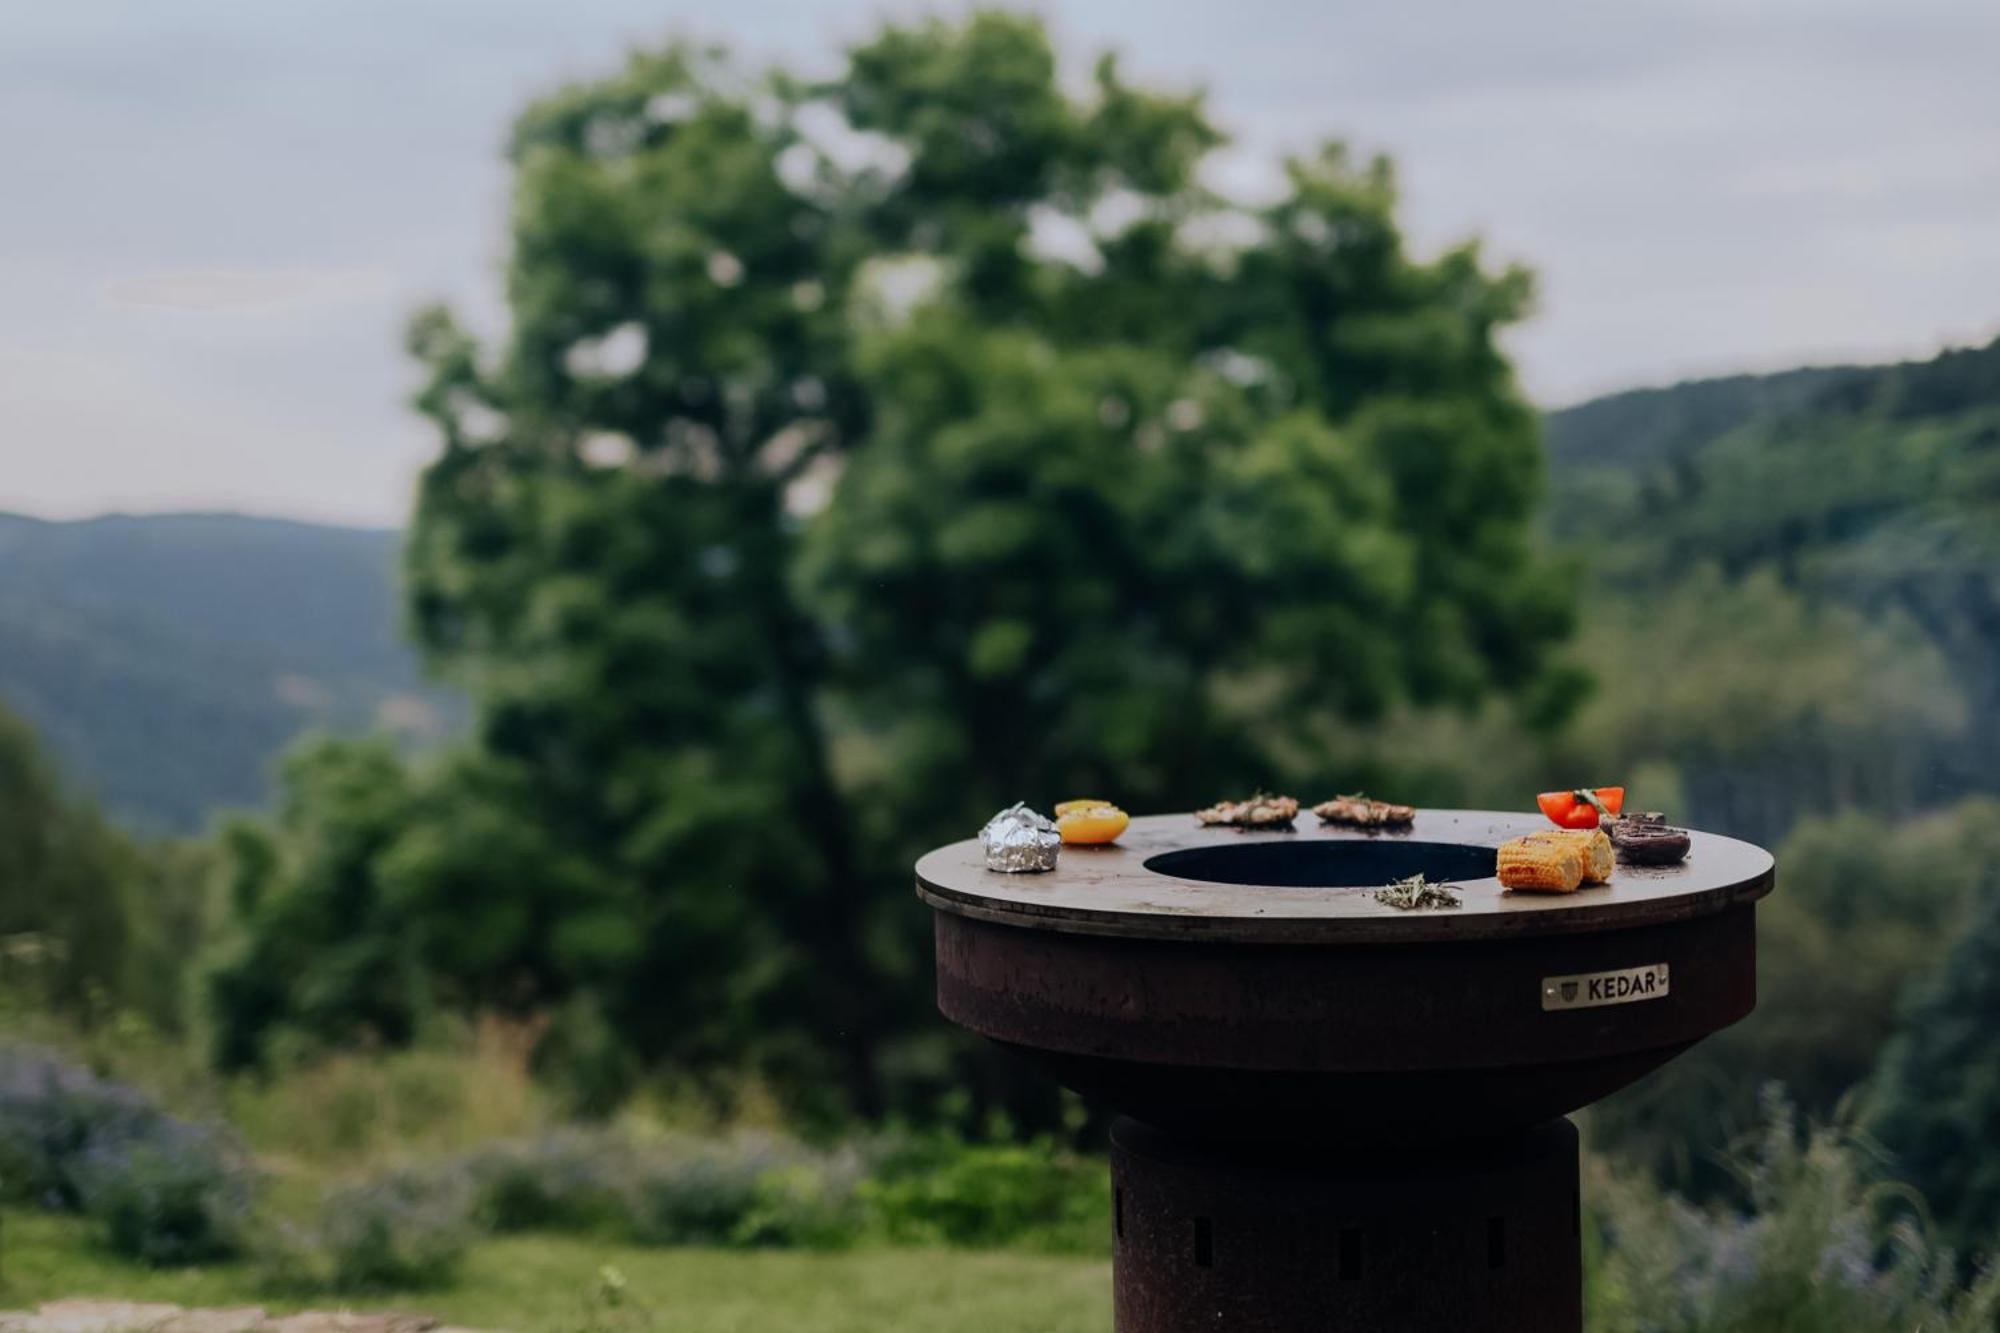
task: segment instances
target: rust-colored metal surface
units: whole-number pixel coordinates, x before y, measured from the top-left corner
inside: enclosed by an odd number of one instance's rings
[[[1114,1125],[1111,1138],[1114,1194],[1114,1284],[1117,1327],[1125,1333],[1294,1333],[1345,1330],[1392,1333],[1578,1333],[1582,1326],[1576,1133],[1565,1120],[1548,1123],[1499,1143],[1422,1152],[1335,1156],[1213,1153],[1127,1120]]]
[[[1216,1134],[1273,1137],[1368,1131],[1383,1139],[1499,1133],[1572,1112],[1629,1083],[1708,1034],[1747,1016],[1755,1002],[1754,909],[1745,904],[1709,917],[1594,935],[1569,934],[1389,949],[1149,940],[1039,932],[943,914],[936,917],[938,1007],[953,1022],[1019,1050],[1086,1097],[1143,1120]],[[1665,967],[1668,993],[1645,1001],[1549,1012],[1542,1008],[1546,979]]]
[[[1590,1058],[1633,1049],[1686,1043],[1744,1017],[1755,1004],[1753,909],[1745,905],[1703,918],[1591,935],[1570,934],[1407,947],[1267,946],[1043,933],[942,914],[935,918],[939,1005],[947,1018],[997,1040],[1054,1052],[1169,1064],[1352,1072],[1488,1068]],[[1667,992],[1646,1001],[1552,1012],[1542,1008],[1544,979],[1652,965],[1669,967]]]
[[[1505,839],[1547,826],[1536,816],[1436,810],[1399,835],[1301,826],[1291,833],[1202,828],[1188,815],[1138,819],[1114,848],[1066,848],[1056,871],[1032,876],[986,872],[976,841],[939,848],[917,863],[918,894],[935,909],[938,1005],[945,1017],[1021,1053],[1088,1098],[1123,1114],[1112,1145],[1120,1226],[1114,1263],[1120,1333],[1223,1328],[1295,1333],[1332,1328],[1574,1333],[1580,1327],[1573,1130],[1560,1118],[1630,1083],[1755,1007],[1755,903],[1774,886],[1773,860],[1761,847],[1696,832],[1687,863],[1659,870],[1619,866],[1610,884],[1559,897],[1503,893],[1492,876],[1494,849]],[[1457,887],[1459,909],[1402,912],[1373,899],[1372,890],[1417,871]]]

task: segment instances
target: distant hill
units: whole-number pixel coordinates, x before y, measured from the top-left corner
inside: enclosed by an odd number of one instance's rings
[[[1687,381],[1666,387],[1649,387],[1618,392],[1546,415],[1545,438],[1551,462],[1563,468],[1631,468],[1671,463],[1704,443],[1755,420],[1771,418],[1807,406],[1834,387],[1868,379],[1878,368],[1843,366],[1805,368],[1765,375],[1742,375]]]
[[[0,514],[0,701],[32,722],[76,785],[95,792],[115,815],[137,827],[195,829],[215,808],[263,802],[274,757],[300,732],[315,725],[349,730],[381,724],[420,740],[444,734],[457,711],[450,697],[422,683],[413,652],[400,640],[396,577],[399,535],[227,514],[177,514],[53,522]]]
[[[1622,392],[1547,415],[1545,431],[1554,491],[1547,519],[1558,538],[1602,540],[1621,574],[1671,580],[1690,563],[1714,560],[1734,574],[1759,561],[1777,562],[1792,582],[1855,593],[1861,582],[1911,574],[1909,543],[1944,543],[1940,558],[1967,557],[1964,574],[1992,573],[1976,557],[1991,556],[2000,502],[2000,338],[1985,347],[1951,350],[1925,361],[1866,367],[1810,368],[1763,376],[1739,376]],[[1873,571],[1856,567],[1865,555]]]
[[[1765,741],[1707,763],[1696,786],[1736,812],[1788,790],[1795,804],[1883,804],[1878,793],[1895,792],[1918,805],[2000,787],[1992,756],[2000,750],[2000,341],[1915,362],[1701,381],[1616,395],[1553,414],[1547,421],[1552,489],[1547,525],[1558,540],[1588,560],[1600,620],[1622,613],[1641,630],[1679,608],[1675,642],[1652,642],[1643,651],[1674,664],[1674,674],[1648,683],[1659,716],[1702,686],[1756,673],[1783,687],[1768,709],[1748,710],[1728,728],[1743,747],[1760,724],[1771,728]],[[1782,828],[1795,809],[1768,809],[1752,828]],[[1826,650],[1817,659],[1790,656],[1791,648],[1817,636]],[[1626,688],[1646,667],[1636,648],[1623,662]],[[1911,720],[1929,713],[1931,735],[1917,735]],[[1716,639],[1734,609],[1742,629]],[[1871,726],[1882,734],[1866,746],[1855,739]],[[1794,626],[1787,643],[1774,643],[1778,625]],[[1818,757],[1782,756],[1788,744]],[[1846,675],[1831,651],[1846,646]],[[1707,636],[1707,658],[1691,651]]]
[[[1726,376],[1623,391],[1550,413],[1544,418],[1550,462],[1559,470],[1615,469],[1635,472],[1673,466],[1715,440],[1747,427],[1784,424],[1788,429],[1865,417],[1908,422],[2000,407],[2000,339],[1983,347],[1948,350],[1929,360],[1866,366],[1807,367],[1770,374]]]

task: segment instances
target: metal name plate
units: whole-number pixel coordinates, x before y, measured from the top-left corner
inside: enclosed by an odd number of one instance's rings
[[[1669,968],[1665,962],[1638,967],[1594,973],[1547,977],[1541,982],[1541,1006],[1544,1011],[1576,1009],[1637,1002],[1665,997],[1669,992]]]

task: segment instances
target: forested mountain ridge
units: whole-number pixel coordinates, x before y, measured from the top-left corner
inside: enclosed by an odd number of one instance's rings
[[[2000,341],[1920,362],[1793,372],[1764,378],[1698,382],[1600,400],[1550,417],[1551,534],[1590,561],[1597,601],[1654,623],[1673,618],[1690,639],[1756,602],[1754,633],[1786,620],[1844,653],[1800,656],[1753,640],[1718,643],[1715,661],[1674,654],[1675,675],[1696,683],[1748,670],[1776,676],[1773,713],[1786,727],[1748,723],[1764,752],[1738,747],[1730,767],[1753,778],[1772,751],[1821,734],[1829,753],[1802,768],[1805,800],[1827,806],[1862,804],[1902,814],[1938,800],[1997,788],[1989,757],[2000,747]],[[1844,674],[1815,679],[1806,666],[1844,656]],[[1684,592],[1704,586],[1714,595],[1688,605]]]
[[[54,522],[0,514],[0,703],[34,724],[73,785],[96,793],[116,816],[140,827],[193,829],[218,807],[262,803],[277,753],[304,728],[384,726],[421,737],[442,733],[451,705],[421,683],[414,656],[400,637],[395,573],[400,537],[391,531],[350,529],[230,514],[189,513]]]
[[[1806,367],[1767,375],[1746,374],[1684,381],[1669,386],[1626,389],[1545,414],[1545,442],[1552,465],[1562,469],[1634,469],[1676,461],[1692,448],[1755,419],[1779,414],[1812,402],[1832,386],[1874,373],[1874,367]]]
[[[1929,360],[1873,365],[1811,366],[1767,374],[1746,374],[1688,380],[1670,385],[1618,391],[1545,415],[1545,439],[1552,466],[1560,471],[1639,470],[1675,464],[1705,444],[1746,426],[1864,415],[1907,421],[2000,405],[2000,341],[1982,347],[1950,349]]]

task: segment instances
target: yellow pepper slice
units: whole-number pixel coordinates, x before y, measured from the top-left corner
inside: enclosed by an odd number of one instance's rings
[[[1116,808],[1112,802],[1095,798],[1080,798],[1057,803],[1054,807],[1054,814],[1058,819],[1067,813],[1093,808]]]
[[[1129,825],[1129,816],[1122,809],[1104,802],[1066,802],[1057,807],[1057,827],[1064,844],[1079,845],[1107,844],[1114,841]]]

